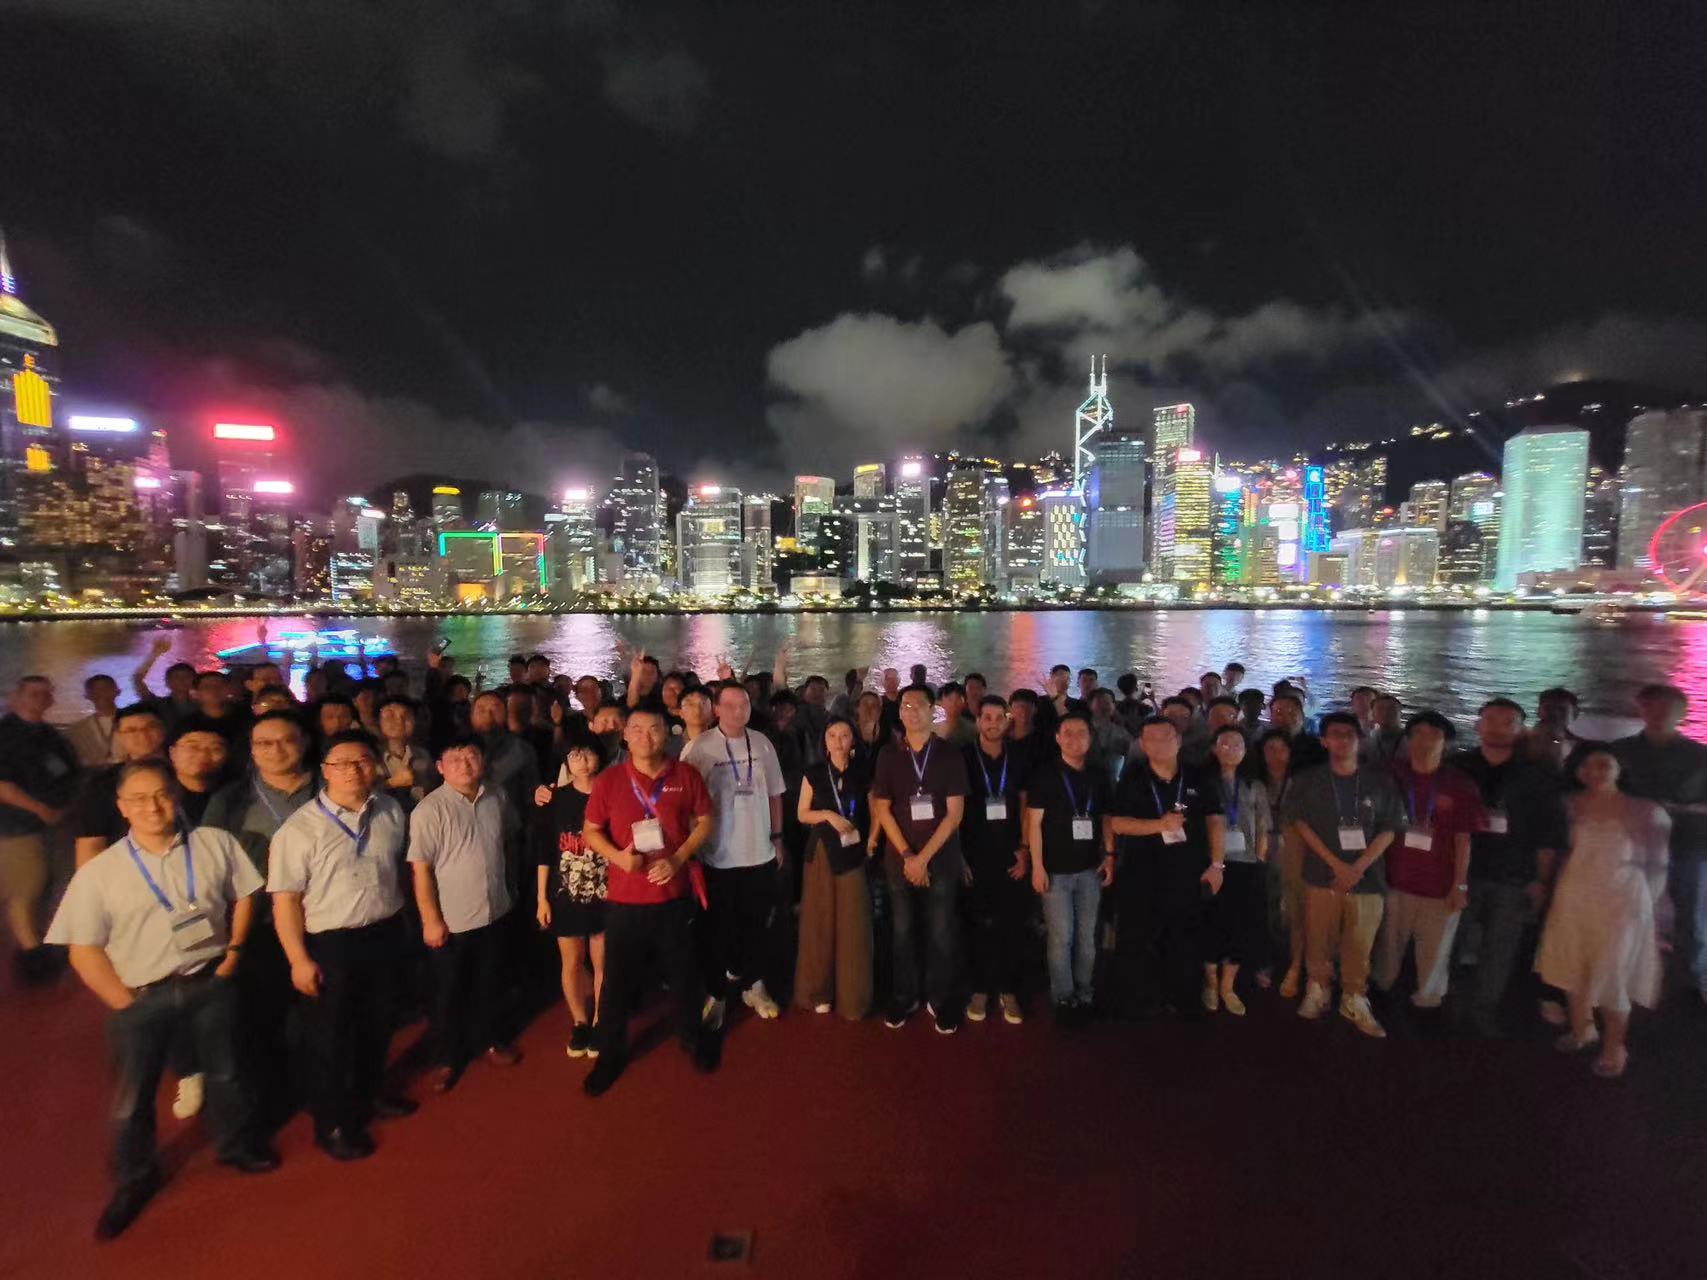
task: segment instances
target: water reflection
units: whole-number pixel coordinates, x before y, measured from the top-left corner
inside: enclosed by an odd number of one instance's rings
[[[1291,610],[795,615],[508,616],[386,620],[269,619],[270,632],[335,627],[385,637],[416,668],[436,636],[449,637],[459,671],[499,683],[511,653],[544,652],[561,671],[618,675],[623,643],[643,646],[667,667],[684,663],[708,674],[722,655],[739,667],[769,668],[781,643],[789,641],[795,677],[819,671],[836,686],[847,668],[925,665],[933,682],[980,669],[998,690],[1037,685],[1056,662],[1097,668],[1106,682],[1131,669],[1163,690],[1175,689],[1237,657],[1249,668],[1249,683],[1265,687],[1281,677],[1305,676],[1318,707],[1338,700],[1359,683],[1390,689],[1410,703],[1426,699],[1464,722],[1487,696],[1506,692],[1532,708],[1536,691],[1557,683],[1575,688],[1591,713],[1623,716],[1640,684],[1659,679],[1678,684],[1692,697],[1688,730],[1707,737],[1707,622],[1635,618],[1614,626],[1543,613],[1306,612]],[[81,714],[81,680],[100,670],[125,684],[157,634],[171,643],[152,674],[156,689],[173,660],[209,666],[217,651],[252,643],[256,624],[247,619],[223,619],[156,634],[117,622],[16,623],[0,626],[0,672],[7,686],[25,672],[47,673],[60,688],[59,718]]]

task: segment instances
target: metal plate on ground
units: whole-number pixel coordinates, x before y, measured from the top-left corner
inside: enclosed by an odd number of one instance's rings
[[[753,1243],[753,1232],[749,1230],[717,1231],[711,1239],[707,1257],[711,1264],[745,1264],[750,1262]]]

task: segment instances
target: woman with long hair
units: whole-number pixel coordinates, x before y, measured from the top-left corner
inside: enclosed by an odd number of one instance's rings
[[[823,761],[809,768],[802,783],[798,805],[799,823],[809,831],[805,849],[794,1001],[799,1007],[827,1014],[833,1006],[842,1017],[855,1021],[868,1015],[873,1003],[873,954],[872,911],[865,866],[875,846],[868,805],[869,771],[855,749],[855,728],[848,720],[839,717],[829,720],[822,735]]]
[[[1268,860],[1268,912],[1273,957],[1287,956],[1287,966],[1280,987],[1280,995],[1289,1000],[1299,995],[1305,944],[1303,878],[1303,849],[1296,835],[1287,830],[1280,817],[1291,769],[1291,739],[1284,729],[1271,728],[1258,739],[1253,770],[1265,793],[1270,821]],[[1262,972],[1258,974],[1259,985],[1263,985]]]
[[[1235,1016],[1247,1011],[1235,987],[1241,965],[1261,959],[1266,953],[1267,911],[1266,864],[1274,821],[1268,810],[1268,792],[1263,782],[1241,768],[1247,754],[1243,730],[1233,723],[1218,728],[1211,741],[1211,761],[1215,769],[1225,820],[1223,885],[1210,904],[1210,948],[1204,967],[1203,1004],[1211,1013],[1222,1007]]]

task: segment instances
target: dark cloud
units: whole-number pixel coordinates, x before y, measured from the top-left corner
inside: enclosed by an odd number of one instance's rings
[[[640,123],[668,135],[682,136],[693,132],[708,95],[709,81],[705,69],[685,50],[673,48],[655,51],[607,51],[604,55],[604,95],[614,106]]]

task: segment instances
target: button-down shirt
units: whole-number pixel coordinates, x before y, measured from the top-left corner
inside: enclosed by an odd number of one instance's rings
[[[414,809],[410,822],[408,861],[433,868],[441,914],[450,933],[460,933],[483,927],[505,916],[513,903],[506,872],[507,836],[513,825],[508,805],[500,793],[483,786],[472,801],[447,784],[426,795]]]
[[[312,802],[316,790],[312,775],[305,775],[305,782],[294,791],[288,793],[269,786],[256,774],[225,786],[212,797],[203,816],[202,825],[223,829],[233,834],[261,875],[267,876],[270,843],[284,822],[299,809]]]
[[[718,729],[700,735],[682,751],[681,761],[701,774],[711,796],[717,821],[715,833],[698,854],[705,864],[719,869],[762,865],[776,857],[771,838],[770,798],[783,796],[786,786],[776,749],[766,736],[749,730],[739,739],[728,738]],[[742,787],[748,787],[748,794],[739,794]]]
[[[172,907],[163,906],[132,859],[127,838],[114,843],[75,873],[45,937],[49,944],[103,947],[122,983],[133,989],[177,975],[192,973],[221,957],[229,939],[228,920],[233,904],[263,887],[260,877],[230,833],[204,828],[190,833],[188,851],[182,833],[163,856],[135,846],[138,859]],[[194,858],[195,906],[211,926],[212,936],[190,947],[180,947],[174,925],[190,908],[187,856]]]
[[[403,906],[400,875],[406,823],[399,804],[386,795],[373,796],[359,811],[339,807],[323,792],[289,817],[271,841],[267,888],[271,893],[301,893],[307,933],[360,927],[388,919]],[[350,832],[360,833],[363,821],[369,823],[369,835],[359,856]]]
[[[122,762],[124,758],[115,737],[115,715],[95,713],[73,722],[64,733],[83,767],[92,769]]]

